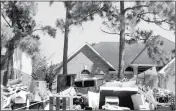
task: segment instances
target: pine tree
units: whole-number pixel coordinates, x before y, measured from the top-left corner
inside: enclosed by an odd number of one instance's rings
[[[124,69],[124,58],[124,50],[125,52],[124,46],[125,42],[130,43],[135,43],[139,41],[145,43],[148,50],[148,53],[150,57],[154,60],[156,60],[156,56],[155,58],[156,53],[156,51],[158,55],[166,55],[162,57],[158,60],[165,64],[165,61],[161,60],[164,58],[168,60],[168,55],[157,46],[162,44],[162,41],[158,41],[157,38],[160,35],[153,35],[152,31],[148,31],[137,29],[135,28],[138,23],[140,23],[140,21],[144,21],[149,23],[153,23],[164,29],[162,24],[166,24],[170,25],[168,30],[174,30],[175,28],[174,24],[175,16],[174,3],[172,2],[152,2],[154,1],[144,2],[138,1],[133,3],[136,3],[131,7],[124,8],[124,3],[126,2],[120,2],[120,4],[120,13],[118,8],[114,5],[115,6],[112,5],[105,10],[104,10],[106,13],[105,17],[109,20],[103,23],[109,28],[111,32],[109,32],[102,30],[104,32],[110,34],[115,34],[120,35],[120,45],[119,49],[120,53],[119,58],[119,69],[118,78],[122,79],[124,76],[123,77]],[[131,38],[129,39],[125,38],[125,36]],[[122,26],[122,24],[123,23],[126,25]],[[120,30],[120,34],[118,33]],[[119,2],[115,2],[118,3],[119,3]],[[154,53],[155,50],[155,55]]]
[[[102,14],[102,10],[105,8],[103,4],[105,3],[103,2],[86,2],[76,1],[72,2],[70,1],[66,1],[68,2],[64,2],[65,7],[66,11],[66,15],[65,20],[61,19],[58,19],[56,23],[56,26],[59,27],[64,34],[64,41],[63,58],[63,74],[67,74],[67,61],[68,45],[68,41],[69,33],[71,29],[72,26],[78,26],[82,25],[82,23],[90,20],[94,20],[94,15],[98,13],[98,14]],[[51,1],[50,3],[52,4]]]
[[[42,26],[38,28],[33,17],[35,16],[36,12],[37,4],[34,2],[24,2],[12,1],[4,2],[5,1],[1,2],[1,16],[5,21],[8,26],[12,29],[13,35],[12,37],[7,37],[9,38],[5,46],[6,46],[7,50],[5,55],[7,59],[6,63],[7,63],[5,78],[4,77],[5,81],[4,85],[6,86],[6,85],[8,81],[8,77],[11,75],[13,75],[13,58],[14,50],[18,47],[30,54],[33,54],[32,50],[33,51],[37,51],[36,45],[36,47],[32,47],[25,46],[24,41],[26,44],[25,40],[30,40],[31,42],[39,39],[39,36],[34,34],[35,31],[39,31],[40,30],[44,32],[53,37],[55,37],[56,33],[56,29],[55,29],[50,26]],[[5,37],[3,33],[0,38]],[[21,47],[19,47],[19,44],[21,44]],[[31,44],[30,46],[32,46]],[[26,49],[24,48],[26,47]]]

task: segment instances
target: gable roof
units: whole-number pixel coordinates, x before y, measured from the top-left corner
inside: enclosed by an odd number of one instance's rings
[[[119,42],[100,42],[100,43],[93,46],[94,49],[103,57],[108,61],[117,69],[118,69],[119,63],[118,65],[119,61],[118,63],[119,59]],[[124,56],[125,62],[125,67],[127,67],[134,59],[140,52],[144,47],[146,45],[142,44],[126,44],[125,47],[125,58]]]
[[[148,55],[147,49],[146,47],[143,51],[135,61],[133,61],[133,64],[145,64],[143,63],[148,64],[156,64],[151,60],[153,59],[150,59]],[[162,41],[163,41],[163,45],[158,47],[162,48],[164,51],[171,52],[174,48],[175,50],[175,43],[165,38],[160,36],[160,37],[157,38]],[[146,61],[143,60],[147,59],[146,60]]]
[[[111,68],[114,70],[116,70],[116,68],[110,63],[108,62],[110,61],[108,61],[104,58],[93,48],[87,43],[86,43],[77,50],[69,56],[67,62],[68,62],[76,56],[81,50],[82,49],[87,46],[90,50],[91,50],[101,59]],[[61,62],[54,70],[60,69],[63,65],[63,62]]]
[[[125,62],[125,68],[126,68],[131,64],[140,64],[147,65],[149,64],[154,65],[158,65],[151,59],[150,59],[147,52],[147,48],[145,48],[145,44],[140,43],[137,43],[133,44],[125,44],[125,58],[124,56]],[[92,47],[103,57],[108,61],[117,69],[118,69],[119,65],[118,63],[119,59],[119,42],[101,42],[97,44]],[[175,43],[167,39],[162,37],[158,37],[158,39],[163,41],[164,42],[163,46],[160,46],[166,51],[173,51],[171,50],[175,49]]]
[[[91,46],[87,43],[82,46],[72,54],[68,57],[68,62],[77,55],[82,48],[86,46],[91,50],[111,68],[114,70],[118,70],[119,64],[118,65],[119,57],[119,42],[101,42],[97,44],[96,44],[93,46]],[[125,44],[125,58],[124,56],[125,62],[125,68],[126,68],[131,64],[139,64],[148,65],[155,66],[156,64],[153,60],[149,58],[147,51],[146,47],[145,49],[145,44],[140,43],[136,43],[134,44]],[[165,51],[173,51],[171,50],[175,49],[175,43],[163,37],[159,37],[158,39],[163,41],[164,43],[162,47]],[[63,64],[63,62],[61,62],[54,70],[61,68]]]
[[[170,74],[170,75],[173,74],[174,76],[175,72],[175,58],[173,58],[168,64],[161,69],[158,73],[163,74],[165,77],[165,75]],[[166,73],[167,73],[168,74],[166,74]]]

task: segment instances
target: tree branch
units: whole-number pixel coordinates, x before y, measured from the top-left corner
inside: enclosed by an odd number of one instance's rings
[[[137,15],[137,16],[141,16],[147,14],[154,14],[154,12],[142,12]]]
[[[159,25],[156,26],[158,26],[164,30],[168,31],[172,31],[168,29],[166,29],[163,27]]]
[[[82,21],[91,15],[95,14],[97,12],[101,10],[97,10],[93,12],[88,14],[84,17],[79,20],[80,21],[71,22],[70,25],[71,25],[82,22]]]
[[[172,23],[167,22],[167,19],[162,20],[158,21],[154,21],[145,19],[144,18],[139,16],[140,20],[141,18],[142,20],[150,23],[154,23],[158,26],[163,29],[167,31],[171,31],[168,29],[163,28],[161,25],[156,24],[158,22],[164,22],[170,24]]]
[[[32,31],[31,30],[31,34],[35,32],[35,31],[42,30],[44,29],[42,28],[40,29],[36,29]]]
[[[73,21],[70,25],[77,23],[79,23],[83,21],[85,19],[91,15],[92,15],[98,12],[99,11],[104,11],[102,10],[106,7],[102,7],[103,8],[100,8],[91,13],[87,14],[85,17],[81,18],[81,20],[74,22]],[[99,5],[101,6],[101,4]]]
[[[155,21],[143,18],[144,17],[139,16],[139,18],[147,22],[153,23],[160,22],[166,22],[167,19],[166,19],[159,21]]]
[[[12,27],[8,21],[7,21],[5,17],[1,12],[1,14],[3,18],[9,26],[11,29]]]
[[[108,32],[104,30],[100,27],[101,31],[102,31],[107,34],[112,34],[116,35],[114,34],[121,35],[118,33],[113,32],[115,33],[112,32]],[[148,38],[137,38],[137,40],[142,40],[140,41],[148,40]],[[130,33],[125,33],[125,37],[126,36],[133,38],[134,38],[134,36],[130,36]],[[140,35],[139,34],[139,36],[140,36]]]
[[[100,26],[100,29],[105,33],[110,34],[114,34],[121,35],[118,33],[116,33],[104,31]]]
[[[112,32],[108,32],[104,30],[100,27],[101,31],[103,31],[103,32],[108,34],[112,34],[116,35],[114,34],[121,35],[118,33],[113,32],[115,33]],[[128,35],[131,33],[125,33],[126,36],[131,37],[133,36]],[[146,39],[142,39],[138,38],[140,40],[144,40]]]
[[[173,24],[167,21],[165,21],[166,23],[171,24]],[[159,18],[163,20],[162,17],[159,16]],[[167,19],[166,18],[166,20],[167,20]]]
[[[166,20],[168,19],[163,19],[159,16],[161,18],[158,18],[162,20],[153,21],[155,20],[149,20],[145,19],[142,17],[141,16],[145,14],[154,14],[154,16],[156,19],[155,14],[154,12],[144,12],[139,14],[136,16],[143,20],[147,22],[155,23],[158,22],[165,22],[169,24],[172,24]]]
[[[148,7],[150,5],[140,5],[138,6],[133,7],[129,7],[125,9],[124,8],[124,13],[130,10],[132,10],[144,7]]]

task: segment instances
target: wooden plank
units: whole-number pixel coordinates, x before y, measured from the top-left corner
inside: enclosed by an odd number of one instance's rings
[[[138,83],[138,66],[133,66],[134,75],[137,75],[136,82],[137,85]]]
[[[161,65],[149,64],[132,64],[129,66],[161,66]]]
[[[66,110],[66,98],[63,98],[63,110]]]
[[[26,110],[29,110],[30,103],[29,96],[27,93],[26,98]]]
[[[53,102],[54,98],[53,97],[49,97],[49,110],[53,110]]]
[[[57,111],[60,110],[60,98],[58,97],[56,97],[56,109]]]
[[[78,98],[80,96],[76,96],[64,95],[52,94],[55,96],[53,97],[58,97],[62,98],[66,97],[67,98],[71,97]]]
[[[70,110],[73,110],[73,97],[70,96],[69,101]]]

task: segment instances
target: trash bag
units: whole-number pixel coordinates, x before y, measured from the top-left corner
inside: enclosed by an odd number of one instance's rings
[[[94,109],[98,109],[99,107],[99,93],[96,93],[88,91],[88,103],[89,107],[92,107]]]
[[[124,107],[120,107],[116,105],[115,105],[106,104],[102,106],[102,109],[109,110],[130,110],[130,108]]]

